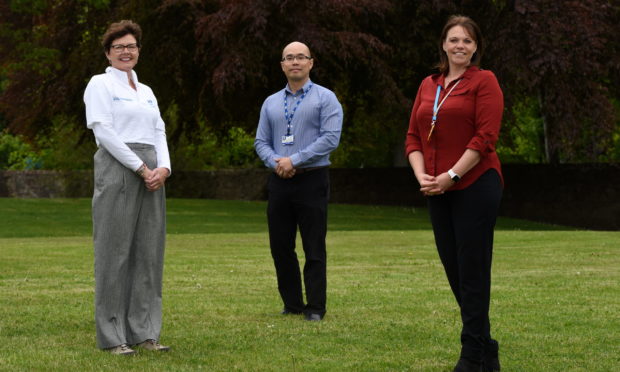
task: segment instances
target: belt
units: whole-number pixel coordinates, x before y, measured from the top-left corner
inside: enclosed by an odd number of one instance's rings
[[[328,167],[326,166],[319,166],[315,167],[299,168],[298,167],[295,171],[295,175],[297,175],[312,171],[321,169],[326,168]]]

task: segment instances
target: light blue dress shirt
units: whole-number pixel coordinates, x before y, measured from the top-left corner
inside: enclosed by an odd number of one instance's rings
[[[308,80],[301,90],[294,93],[289,89],[288,83],[285,88],[270,96],[265,100],[261,109],[259,122],[254,146],[258,155],[268,168],[275,168],[277,164],[274,159],[282,157],[290,157],[294,168],[303,168],[325,166],[330,165],[329,154],[339,145],[343,119],[343,113],[341,105],[333,92]],[[294,136],[294,144],[283,144],[282,137],[287,134],[287,122],[284,101],[286,96],[289,115],[305,91],[305,96],[296,109],[292,120],[290,134]]]

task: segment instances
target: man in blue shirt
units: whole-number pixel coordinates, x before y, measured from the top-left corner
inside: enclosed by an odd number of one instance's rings
[[[267,98],[263,104],[254,145],[257,153],[267,167],[273,170],[268,181],[268,205],[267,212],[271,252],[276,270],[279,291],[284,304],[283,314],[304,314],[308,321],[321,321],[326,311],[326,259],[327,205],[329,193],[329,155],[339,144],[343,118],[342,108],[333,92],[311,81],[308,75],[313,66],[313,59],[307,46],[299,42],[293,42],[285,47],[282,54],[281,67],[288,81],[285,88]],[[303,273],[306,296],[306,305],[303,298],[300,269],[295,249],[297,225],[300,231],[306,260]]]

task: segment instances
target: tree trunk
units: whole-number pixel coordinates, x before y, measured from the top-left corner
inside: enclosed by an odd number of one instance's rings
[[[538,90],[538,99],[540,112],[543,125],[543,130],[545,157],[545,162],[549,164],[558,164],[557,153],[553,148],[552,142],[550,138],[550,134],[549,123],[547,117],[545,113],[545,106],[544,91],[542,87]]]

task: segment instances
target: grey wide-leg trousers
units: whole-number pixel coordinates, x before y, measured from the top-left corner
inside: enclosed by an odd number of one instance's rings
[[[165,236],[165,192],[163,188],[154,192],[148,191],[142,179],[119,162],[101,147],[94,155],[94,172],[95,182],[92,209],[95,268],[95,316],[98,347],[104,349],[125,343],[131,345],[150,339],[158,340],[162,322],[162,282]],[[152,170],[156,167],[156,153],[153,145],[141,144],[127,144]]]

